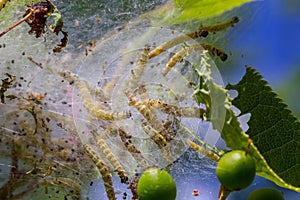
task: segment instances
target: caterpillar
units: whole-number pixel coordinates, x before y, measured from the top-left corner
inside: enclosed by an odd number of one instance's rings
[[[86,84],[89,90],[89,91],[93,91],[95,95],[97,98],[98,99],[102,101],[105,101],[106,102],[110,100],[108,96],[101,88],[97,87],[94,86],[89,83],[88,83],[84,81]],[[83,81],[82,79],[81,81]]]
[[[204,155],[217,162],[221,159],[220,158],[218,155],[211,151],[209,151],[203,147],[195,143],[188,139],[186,141],[189,146],[196,151],[199,152]]]
[[[128,183],[128,177],[125,171],[125,170],[119,161],[116,157],[112,152],[108,145],[107,144],[104,139],[98,137],[97,141],[96,142],[98,146],[105,156],[109,161],[114,168],[118,174],[121,180],[121,183]]]
[[[138,162],[139,166],[143,167],[144,166],[149,166],[148,162],[146,160],[141,153],[141,151],[135,147],[131,140],[132,138],[132,136],[128,134],[124,131],[120,129],[119,131],[119,135],[123,143],[128,151],[130,152],[134,159]]]
[[[155,129],[161,131],[163,130],[163,125],[162,127],[161,123],[156,115],[155,111],[151,106],[147,105],[147,103],[140,101],[133,97],[129,97],[129,101],[128,104],[135,107],[144,117]]]
[[[7,2],[10,2],[10,0],[0,0],[0,11],[4,8]]]
[[[173,161],[173,157],[171,153],[170,145],[169,144],[160,132],[155,129],[148,123],[145,122],[141,124],[143,129],[150,137],[158,146],[162,153],[162,154],[167,161],[171,162]]]
[[[126,87],[125,93],[127,92],[131,92],[136,86],[138,82],[142,76],[145,68],[148,61],[148,55],[150,50],[150,46],[146,44],[143,50],[135,61],[130,71],[129,77],[124,84],[127,88]],[[116,86],[118,79],[119,78],[114,78],[112,77],[109,81],[103,88],[104,91],[108,92],[112,91],[115,86]],[[119,69],[117,73],[121,73]]]
[[[123,143],[127,149],[130,153],[140,154],[141,153],[140,150],[137,149],[134,145],[131,140],[132,138],[132,136],[128,134],[124,131],[120,129],[118,132],[119,132],[119,135]]]
[[[135,107],[148,121],[151,121],[151,112],[150,108],[145,105],[146,104],[142,102],[137,100],[136,98],[132,97],[128,99],[130,100],[129,101],[128,104]]]
[[[109,200],[116,200],[113,184],[112,180],[112,176],[109,168],[101,158],[97,154],[93,148],[87,144],[85,144],[84,147],[85,151],[89,156],[95,164],[99,170],[102,176],[103,182],[104,180],[104,185],[106,190],[107,196]]]
[[[203,117],[206,112],[206,110],[201,108],[195,107],[180,107],[162,102],[161,100],[150,99],[148,102],[149,105],[154,107],[168,114],[172,114],[179,117],[195,118],[199,118],[203,119]]]
[[[136,67],[132,69],[135,71],[132,73],[139,75],[142,75],[142,71],[138,73],[136,71],[139,71],[137,70],[142,68],[139,66],[147,64],[148,59],[148,55],[150,51],[150,47],[149,45],[145,45],[145,46],[143,50],[143,51],[140,56],[137,60],[136,63],[138,64],[134,66]]]
[[[74,83],[77,88],[79,91],[82,101],[83,104],[86,110],[93,116],[99,119],[106,120],[122,120],[131,117],[131,115],[130,111],[120,112],[112,112],[104,110],[92,101],[92,97],[85,81],[80,81],[76,75],[68,71],[61,71],[57,73],[62,76],[62,77],[67,79],[70,83]]]
[[[162,75],[164,76],[173,68],[176,63],[181,61],[185,56],[190,54],[191,53],[202,49],[202,48],[210,52],[214,55],[218,56],[222,61],[226,61],[227,57],[228,57],[226,53],[221,49],[209,44],[203,43],[195,43],[197,44],[193,44],[187,47],[182,48],[182,49],[175,54],[168,62],[162,71]]]
[[[218,48],[212,45],[205,43],[201,43],[201,45],[204,49],[208,51],[213,55],[215,55],[219,57],[222,61],[226,61],[228,56],[221,48]]]
[[[183,48],[179,51],[173,56],[171,58],[166,65],[162,71],[162,75],[165,76],[166,76],[169,71],[173,68],[176,63],[181,61],[185,56],[195,51],[201,50],[203,48],[200,43],[199,43],[186,47]]]
[[[235,17],[232,18],[228,21],[224,23],[219,24],[211,26],[208,26],[200,28],[200,29],[204,31],[213,32],[213,33],[219,31],[224,30],[226,31],[228,27],[233,27],[234,25],[235,24],[239,22],[239,18],[235,16]]]
[[[150,59],[157,56],[163,52],[177,45],[193,39],[195,39],[199,37],[206,37],[208,32],[200,31],[201,30],[194,32],[186,34],[181,35],[164,43],[157,47],[149,53],[149,59]]]
[[[214,33],[218,31],[225,30],[230,27],[233,27],[235,23],[237,23],[239,22],[239,18],[237,17],[233,17],[232,19],[227,22],[224,23],[211,26],[200,27],[197,31],[178,36],[179,37],[177,37],[162,44],[153,50],[149,53],[149,59],[150,59],[173,47],[179,44],[190,40],[199,38],[200,37],[206,37],[210,31]]]
[[[128,83],[125,85],[128,85],[128,87],[127,91],[130,91],[136,88],[138,82],[142,76],[144,72],[144,70],[147,64],[148,60],[148,55],[150,50],[150,46],[146,44],[143,50],[143,51],[136,61],[131,70],[130,76],[128,79]]]
[[[143,129],[150,137],[159,147],[161,149],[167,146],[168,144],[167,142],[161,133],[160,133],[156,130],[149,124],[147,122],[143,122],[145,123],[142,123],[142,127]]]

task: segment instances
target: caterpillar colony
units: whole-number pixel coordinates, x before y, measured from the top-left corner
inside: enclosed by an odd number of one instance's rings
[[[110,173],[116,172],[121,179],[121,183],[128,184],[133,173],[129,167],[120,160],[124,161],[128,157],[136,162],[138,167],[143,169],[148,166],[140,166],[146,164],[150,166],[157,163],[151,159],[152,151],[155,151],[160,157],[164,167],[173,162],[182,152],[173,146],[191,147],[197,150],[201,149],[192,142],[190,135],[182,132],[180,128],[176,128],[183,118],[193,118],[203,120],[204,116],[208,115],[207,110],[195,105],[181,106],[185,102],[175,90],[171,89],[165,89],[163,84],[154,84],[150,85],[143,79],[147,76],[151,76],[149,69],[155,68],[156,72],[160,65],[154,66],[155,61],[151,61],[180,44],[185,44],[175,53],[170,55],[169,59],[160,70],[160,77],[168,77],[171,72],[178,62],[182,63],[183,59],[198,51],[206,50],[217,57],[222,61],[226,60],[228,56],[223,50],[210,44],[201,42],[191,43],[187,42],[206,37],[210,34],[227,29],[235,25],[239,20],[236,16],[227,22],[211,26],[201,27],[197,31],[186,34],[180,35],[156,47],[147,44],[137,50],[135,54],[129,58],[135,57],[134,61],[126,61],[131,63],[127,69],[122,68],[115,70],[116,75],[111,77],[100,87],[95,94],[96,89],[92,89],[85,80],[81,79],[74,73],[64,70],[56,72],[71,84],[77,89],[81,99],[82,104],[85,109],[92,117],[105,122],[101,123],[101,127],[116,132],[113,134],[107,134],[115,136],[106,137],[104,133],[100,133],[96,136],[92,137],[93,142],[98,148],[105,159],[100,159],[96,151],[91,148],[87,141],[84,147],[87,153],[98,168],[103,178],[107,193],[108,199],[115,199]],[[107,143],[110,139],[119,141],[119,151],[113,148]],[[138,135],[131,126],[136,127],[139,131],[144,133]],[[99,100],[107,103],[108,106],[101,106]],[[118,101],[127,102],[118,107],[117,99]],[[122,100],[117,98],[120,93],[123,95]],[[150,150],[145,150],[145,146],[150,146]],[[124,62],[121,58],[120,65],[124,65]],[[92,92],[94,92],[95,98],[93,98]],[[128,152],[122,154],[120,151]],[[120,158],[121,154],[125,158]]]
[[[56,72],[65,79],[77,89],[81,99],[82,104],[86,111],[94,118],[101,121],[99,124],[105,131],[93,134],[92,141],[84,139],[85,150],[99,169],[102,175],[109,200],[115,198],[111,181],[108,177],[108,171],[111,173],[116,172],[120,178],[122,183],[128,184],[133,173],[132,168],[143,169],[148,167],[140,165],[157,165],[160,167],[164,167],[176,160],[188,147],[190,147],[200,152],[201,148],[196,143],[192,142],[193,136],[182,128],[177,128],[188,118],[203,120],[209,114],[205,108],[200,108],[199,105],[187,103],[183,96],[172,88],[164,88],[164,83],[148,83],[144,78],[153,76],[151,69],[155,70],[157,76],[168,78],[178,62],[193,68],[194,66],[188,63],[184,63],[184,59],[189,56],[198,51],[205,50],[218,57],[221,61],[225,61],[229,57],[222,49],[206,43],[200,42],[189,43],[189,41],[194,41],[199,38],[207,37],[210,33],[214,33],[226,29],[235,25],[239,20],[236,16],[227,22],[211,26],[201,27],[194,32],[186,34],[180,35],[156,47],[148,44],[141,48],[139,47],[134,53],[124,50],[119,59],[119,68],[116,68],[110,72],[116,76],[111,76],[98,87],[94,88],[88,87],[88,83],[71,72],[66,70]],[[177,52],[170,55],[168,60],[157,63],[156,58],[162,54],[166,57],[165,53],[174,48],[178,48],[179,43],[184,45]],[[98,148],[104,159],[100,160],[99,156],[95,156],[96,151],[91,149],[88,143],[94,143]],[[115,148],[107,143],[113,141],[119,145]],[[132,166],[123,162],[128,159],[131,160]],[[127,70],[123,66],[125,62],[130,63]],[[101,106],[98,101],[107,102],[106,106]],[[132,53],[129,58],[123,55],[127,53]],[[159,68],[162,62],[166,66]],[[105,69],[103,74],[108,73]],[[160,68],[160,73],[156,72]],[[104,171],[102,166],[106,166]],[[202,152],[207,153],[204,149]],[[92,94],[94,91],[94,98]],[[161,161],[156,162],[157,159]]]
[[[122,32],[106,40],[95,49],[95,53],[88,56],[82,67],[73,71],[49,67],[50,72],[59,78],[72,93],[73,102],[69,105],[74,112],[72,116],[60,115],[54,112],[47,114],[62,130],[71,132],[79,138],[80,142],[76,141],[78,155],[73,152],[62,148],[59,140],[52,144],[47,124],[54,123],[49,119],[43,117],[45,110],[33,105],[33,100],[21,99],[31,105],[22,110],[31,113],[32,117],[38,120],[43,119],[41,124],[36,123],[37,127],[31,135],[25,137],[38,137],[35,140],[31,139],[35,145],[41,146],[44,153],[59,155],[60,161],[51,158],[55,164],[50,174],[59,173],[60,167],[68,165],[62,161],[64,156],[79,163],[84,163],[88,160],[99,172],[103,180],[108,200],[116,200],[118,194],[114,189],[112,177],[115,173],[119,177],[121,184],[130,185],[136,173],[140,173],[148,167],[155,166],[164,168],[170,165],[190,147],[217,159],[215,155],[203,149],[193,141],[197,137],[195,123],[208,119],[210,114],[207,108],[201,107],[192,99],[193,85],[197,85],[199,78],[195,73],[196,63],[202,63],[204,52],[208,52],[222,61],[227,60],[228,56],[225,51],[211,44],[199,42],[200,39],[233,26],[240,20],[235,16],[227,22],[210,26],[204,26],[193,32],[174,36],[168,33],[163,36],[161,28],[153,29],[148,31],[144,28],[140,29],[143,34],[139,35],[134,31],[128,33]],[[51,185],[64,185],[78,192],[81,185],[67,177],[61,177],[53,178],[49,175],[42,178]],[[106,61],[104,56],[115,56],[116,58],[102,66],[93,59]],[[122,45],[129,37],[138,37],[136,41]],[[110,41],[117,43],[118,51],[114,51],[110,45]],[[23,129],[36,126],[23,122]],[[8,1],[1,0],[0,5],[0,11]],[[94,80],[95,76],[98,81],[96,86],[87,80]],[[20,150],[25,153],[31,150],[24,147]],[[46,156],[40,158],[42,163]],[[87,68],[92,65],[96,69]],[[52,145],[53,149],[44,144]],[[75,125],[70,125],[73,120]],[[72,164],[68,168],[73,169]],[[73,173],[80,174],[74,170]]]

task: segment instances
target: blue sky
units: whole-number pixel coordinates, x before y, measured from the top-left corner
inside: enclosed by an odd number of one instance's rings
[[[265,0],[263,1],[256,1],[245,5],[237,9],[237,13],[241,20],[226,36],[228,39],[228,48],[232,53],[232,62],[223,63],[225,68],[220,70],[224,76],[224,80],[235,84],[245,72],[244,64],[248,64],[257,68],[274,89],[287,103],[291,109],[300,117],[300,106],[298,102],[300,95],[296,86],[300,83],[300,0]]]
[[[239,60],[241,65],[245,63],[252,65],[258,68],[270,82],[276,86],[278,84],[278,80],[283,80],[285,75],[291,75],[300,63],[300,36],[300,2],[291,8],[291,1],[283,0],[265,0],[244,5],[241,11],[241,22],[233,29],[238,29],[229,43],[236,49],[244,54],[244,58]]]

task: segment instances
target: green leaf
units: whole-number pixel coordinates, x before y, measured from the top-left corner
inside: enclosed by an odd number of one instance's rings
[[[201,65],[201,68],[195,69],[198,75],[202,80],[195,91],[193,95],[194,99],[199,103],[206,104],[207,112],[211,114],[208,116],[208,120],[212,122],[213,128],[217,130],[221,133],[221,137],[225,140],[228,147],[232,149],[237,149],[246,150],[248,147],[248,143],[249,139],[247,135],[243,133],[237,118],[234,114],[230,100],[227,94],[227,90],[225,89],[214,81],[211,75],[211,67],[212,63],[206,63]]]
[[[241,110],[241,115],[248,113],[251,113],[251,118],[248,123],[249,127],[247,133],[263,157],[267,164],[258,174],[267,178],[279,185],[300,192],[300,124],[287,107],[287,105],[282,102],[272,90],[266,81],[262,80],[263,77],[252,67],[246,67],[246,73],[240,82],[235,85],[228,85],[227,89],[237,90],[239,94],[231,103]]]
[[[62,29],[63,25],[63,21],[61,13],[59,11],[55,5],[51,2],[50,3],[50,4],[52,8],[51,14],[50,15],[52,18],[54,22],[51,26],[51,30],[56,34],[58,34]]]
[[[269,161],[266,160],[255,145],[257,143],[252,144],[249,136],[242,131],[240,124],[237,117],[232,109],[232,100],[228,97],[226,89],[216,83],[213,79],[211,75],[211,67],[212,63],[205,63],[201,64],[201,68],[195,69],[197,73],[200,78],[199,84],[194,92],[193,96],[198,103],[202,103],[206,105],[209,114],[211,115],[206,118],[212,122],[213,128],[217,130],[221,133],[221,137],[225,140],[227,146],[234,150],[245,150],[252,156],[255,161],[256,165],[256,173],[272,181],[282,187],[288,188],[296,191],[300,193],[300,188],[290,183],[286,183],[286,181],[275,172],[272,167],[269,166]],[[250,84],[258,84],[258,80],[254,79],[255,80],[248,80]],[[244,88],[240,89],[240,94],[246,89]],[[254,125],[248,123],[251,128]],[[234,86],[227,86],[228,88],[232,88]],[[280,163],[276,163],[276,165],[281,165]],[[296,180],[299,176],[295,176]],[[235,106],[240,107],[238,105],[234,104]],[[264,85],[267,83],[263,81]],[[251,104],[253,100],[249,103],[247,104]],[[246,111],[241,114],[247,113]],[[246,99],[250,99],[247,96]]]
[[[250,2],[253,0],[174,0],[175,4],[175,7],[174,12],[172,17],[172,21],[177,22],[188,21],[186,20],[201,19],[208,18],[220,15],[223,13],[232,9],[240,6],[248,2]]]

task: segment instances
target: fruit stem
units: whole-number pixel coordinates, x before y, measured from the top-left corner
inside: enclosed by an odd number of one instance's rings
[[[246,156],[249,152],[252,145],[253,145],[253,141],[250,139],[249,138],[247,148],[245,152],[245,154]]]
[[[233,190],[226,189],[224,186],[220,185],[220,188],[218,196],[218,200],[226,200],[226,199],[232,191]]]

